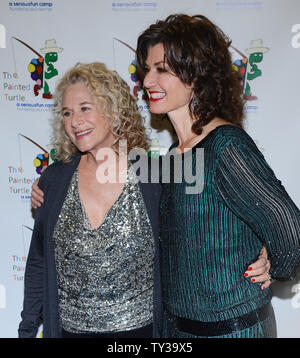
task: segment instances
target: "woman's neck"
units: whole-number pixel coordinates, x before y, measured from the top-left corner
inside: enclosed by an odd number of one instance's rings
[[[186,113],[181,115],[177,114],[168,114],[171,122],[177,135],[179,143],[177,148],[181,153],[191,148],[196,144],[206,137],[209,133],[217,127],[221,125],[228,124],[232,124],[227,121],[217,117],[213,119],[206,125],[202,127],[202,134],[196,134],[192,131],[192,127],[193,121],[189,113]]]
[[[191,129],[193,122],[188,110],[185,111],[181,110],[182,111],[171,112],[173,113],[168,113],[168,116],[173,126],[175,131],[178,138],[179,143],[178,147],[180,148],[183,147],[190,142],[193,137],[195,137],[195,135],[192,131]]]
[[[96,157],[90,153],[83,153],[79,166],[79,171],[82,172],[83,171],[87,174],[94,175],[98,182],[102,184],[106,182],[115,184],[118,183],[124,183],[126,179],[128,164],[128,159],[127,154],[122,154],[120,155],[110,148],[107,148],[101,152],[101,154]]]

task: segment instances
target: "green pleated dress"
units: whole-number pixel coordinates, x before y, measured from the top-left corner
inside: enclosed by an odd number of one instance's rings
[[[174,173],[175,161],[171,162],[171,183],[163,183],[160,211],[160,225],[161,265],[164,308],[163,337],[185,338],[198,337],[178,330],[174,325],[166,312],[181,317],[206,322],[217,322],[239,317],[256,310],[270,302],[272,297],[270,288],[262,290],[260,283],[253,283],[244,274],[250,264],[257,259],[263,244],[267,246],[268,253],[271,260],[271,277],[281,280],[291,279],[300,260],[300,213],[252,140],[243,129],[230,125],[222,125],[215,129],[192,149],[184,154],[178,154],[182,160],[183,182],[174,182]],[[276,325],[273,311],[267,318],[241,331],[213,337],[238,337],[245,338],[276,337]],[[187,194],[187,188],[194,186],[184,180],[185,175],[190,169],[200,182],[202,174],[204,179],[203,190],[195,194]],[[204,149],[204,172],[196,162]]]

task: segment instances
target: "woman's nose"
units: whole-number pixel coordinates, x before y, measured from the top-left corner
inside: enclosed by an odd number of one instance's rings
[[[82,114],[83,113],[78,112],[80,113],[73,113],[72,118],[72,125],[73,127],[77,127],[81,124],[82,124],[84,120]]]
[[[145,75],[144,80],[144,86],[147,90],[149,88],[154,87],[154,86],[156,82],[156,77],[154,73],[154,72],[149,70]]]

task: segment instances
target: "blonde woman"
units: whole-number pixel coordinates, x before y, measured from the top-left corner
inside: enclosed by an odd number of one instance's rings
[[[141,115],[138,111],[134,97],[130,95],[129,87],[116,72],[108,70],[103,63],[78,64],[64,75],[57,86],[54,125],[54,143],[59,161],[47,168],[38,183],[44,194],[44,205],[36,211],[34,230],[26,268],[24,305],[19,331],[19,337],[35,337],[38,326],[42,321],[44,337],[83,338],[133,338],[157,336],[160,307],[160,285],[156,253],[160,184],[135,183],[129,179],[131,174],[125,153],[119,154],[118,145],[123,139],[127,144],[127,152],[136,147],[147,149],[147,142]],[[117,180],[105,181],[105,170],[101,171],[101,164],[116,174]]]

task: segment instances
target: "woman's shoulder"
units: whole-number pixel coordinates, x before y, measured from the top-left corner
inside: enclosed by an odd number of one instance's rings
[[[55,180],[59,177],[63,176],[64,171],[69,168],[70,169],[74,168],[77,166],[80,159],[80,153],[76,153],[71,157],[70,161],[66,162],[60,160],[53,163],[47,167],[41,175],[40,182],[40,184],[49,182],[53,182]]]
[[[215,145],[218,149],[220,151],[229,145],[236,147],[242,146],[243,147],[248,147],[252,149],[258,149],[255,143],[248,133],[242,128],[238,126],[227,124],[229,125],[221,125],[217,127],[211,132],[213,135],[213,141]]]

